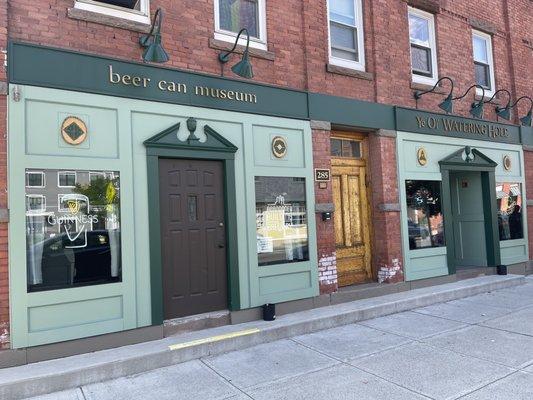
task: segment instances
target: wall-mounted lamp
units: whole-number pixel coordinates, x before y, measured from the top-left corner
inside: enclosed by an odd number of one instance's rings
[[[452,101],[459,100],[463,98],[469,93],[471,89],[475,88],[479,88],[483,91],[482,92],[481,100],[476,102],[475,100],[471,105],[470,114],[475,118],[482,118],[483,116],[483,107],[485,95],[485,89],[481,85],[475,84],[468,88],[466,92],[462,95],[451,99]]]
[[[531,106],[528,112],[525,116],[520,118],[521,124],[525,126],[532,126],[533,103],[533,99],[528,96],[523,96],[517,99],[512,105],[510,99],[505,107],[496,107],[496,111],[499,116],[508,120],[510,119],[510,110],[518,104],[522,99],[527,99],[531,102]]]
[[[424,91],[417,91],[413,94],[416,101],[417,109],[418,107],[418,100],[424,95],[428,93],[434,93],[437,87],[441,81],[446,80],[450,81],[451,85],[451,88],[449,93],[445,100],[438,105],[444,111],[449,114],[453,111],[453,104],[452,99],[454,87],[454,81],[449,77],[442,77],[435,84],[432,89]]]
[[[163,14],[162,8],[158,8],[154,16],[152,26],[149,34],[141,36],[139,40],[140,45],[145,48],[142,58],[146,62],[166,63],[169,59],[168,55],[162,46],[161,41],[161,29]]]
[[[229,57],[235,50],[238,44],[239,39],[242,33],[246,33],[247,37],[247,43],[241,60],[230,69],[237,75],[249,79],[253,78],[253,71],[252,66],[249,60],[249,48],[250,36],[247,29],[245,27],[238,32],[235,43],[233,47],[229,52],[221,53],[219,55],[219,61],[224,64],[229,61]]]
[[[504,89],[498,89],[494,94],[488,101],[485,101],[485,103],[491,103],[498,93],[503,92],[507,93],[508,97],[508,101],[506,106],[502,108],[500,107],[496,107],[496,114],[500,117],[506,120],[510,120],[510,106],[512,98],[511,94],[508,90]]]

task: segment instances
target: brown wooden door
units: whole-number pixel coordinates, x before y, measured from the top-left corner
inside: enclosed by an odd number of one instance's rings
[[[167,319],[213,311],[227,308],[227,278],[223,183],[223,165],[220,161],[161,159],[159,165],[161,235],[163,275],[164,316]]]
[[[334,216],[338,281],[339,286],[346,286],[358,283],[368,282],[372,279],[371,260],[369,207],[366,184],[366,177],[367,171],[363,141],[343,138],[332,138],[332,184],[335,209]]]

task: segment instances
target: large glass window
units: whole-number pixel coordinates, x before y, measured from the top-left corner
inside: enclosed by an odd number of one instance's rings
[[[257,249],[260,266],[309,260],[305,179],[292,177],[255,177],[256,205]]]
[[[517,183],[497,183],[496,188],[497,203],[498,215],[499,235],[501,241],[520,239],[524,238],[523,228],[522,203],[521,184]]]
[[[361,0],[328,0],[329,12],[330,55],[330,63],[350,68],[364,69],[363,50],[363,36],[362,11]]]
[[[90,171],[75,171],[76,183],[72,186],[38,188],[32,187],[26,189],[27,206],[26,217],[26,248],[28,291],[38,291],[89,285],[121,281],[120,200],[120,181],[118,172]],[[56,170],[45,170],[51,176],[63,173]]]
[[[444,227],[444,222],[441,207],[441,181],[421,181],[407,180],[406,185],[407,213],[408,223],[409,248],[412,250],[417,249],[445,246]]]
[[[437,71],[436,44],[435,36],[434,17],[432,14],[413,8],[409,8],[409,27],[411,51],[411,64],[413,76],[413,81],[424,84],[426,83],[431,84],[436,82],[438,76]]]

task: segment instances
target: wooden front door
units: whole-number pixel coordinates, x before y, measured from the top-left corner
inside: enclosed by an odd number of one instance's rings
[[[160,159],[159,167],[161,239],[163,278],[164,318],[168,319],[223,309],[227,308],[227,278],[223,180],[223,163],[218,161],[175,159]]]
[[[335,137],[331,138],[332,160],[332,184],[335,209],[334,216],[338,281],[339,286],[346,286],[358,283],[368,282],[372,279],[371,260],[369,206],[366,183],[367,168],[365,157],[365,142],[363,137],[358,135],[356,140],[352,137]]]

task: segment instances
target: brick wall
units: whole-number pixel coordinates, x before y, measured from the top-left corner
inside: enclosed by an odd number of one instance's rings
[[[335,235],[333,219],[326,221],[322,221],[321,213],[317,213],[316,216],[319,278],[320,293],[322,294],[335,292],[338,289],[335,248]],[[314,168],[325,168],[329,169],[331,165],[330,148],[330,130],[325,130],[313,129],[312,134]],[[321,188],[318,182],[315,182],[315,200],[318,206],[333,203],[333,199],[331,182],[326,183],[326,188]]]

